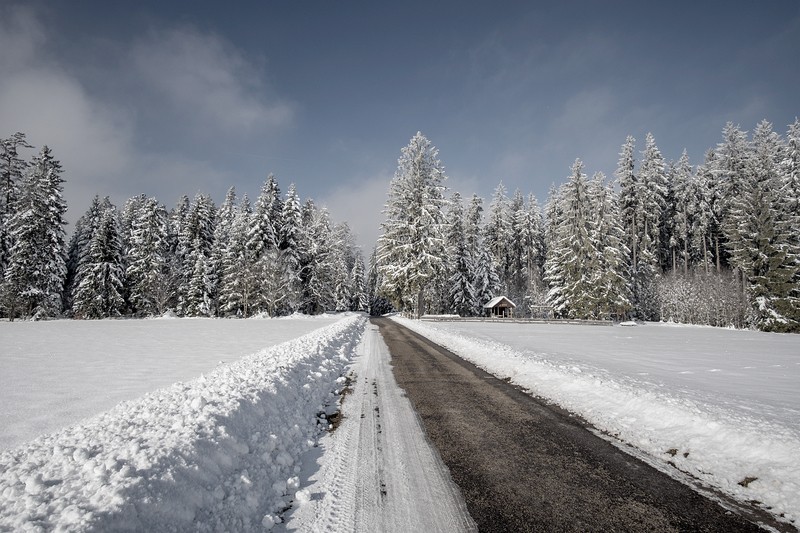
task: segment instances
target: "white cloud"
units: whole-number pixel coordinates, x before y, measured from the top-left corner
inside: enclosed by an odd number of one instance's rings
[[[18,6],[8,5],[4,7],[0,5],[0,64],[3,68],[4,75],[31,63],[46,40],[45,32],[34,11],[26,6]]]
[[[53,70],[31,69],[0,81],[0,118],[3,124],[13,125],[13,129],[25,132],[35,145],[49,144],[61,156],[62,162],[72,173],[93,178],[116,175],[130,164],[130,125],[121,117],[114,114],[88,97],[82,87],[74,80]]]
[[[344,184],[322,199],[318,200],[318,204],[327,208],[333,220],[337,222],[347,221],[352,231],[356,234],[357,242],[361,247],[364,255],[368,257],[380,234],[380,224],[384,219],[382,212],[386,202],[391,176],[385,174],[353,183]]]
[[[81,84],[48,55],[46,35],[34,12],[25,8],[13,8],[2,14],[11,14],[0,23],[0,82],[0,136],[8,136],[18,131],[26,133],[29,142],[38,148],[45,144],[51,147],[65,169],[65,196],[68,203],[83,202],[95,194],[112,194],[118,191],[125,174],[134,159],[131,135],[131,124],[123,115],[113,112],[111,108],[91,98]],[[69,217],[72,221],[80,215],[70,211]]]
[[[218,126],[229,132],[242,131],[247,132],[260,127],[281,127],[291,123],[293,113],[291,105],[274,98],[269,102],[268,88],[257,68],[230,44],[213,34],[204,34],[190,27],[156,32],[134,44],[131,54],[133,68],[145,85],[167,100],[170,106],[181,111],[185,117],[214,127]]]
[[[51,29],[41,22],[41,13],[31,8],[8,6],[0,9],[0,138],[18,131],[26,133],[29,141],[37,147],[48,144],[65,169],[65,197],[69,205],[68,220],[74,223],[96,194],[109,195],[117,205],[136,194],[154,195],[169,206],[182,194],[192,195],[200,190],[216,195],[222,194],[238,178],[193,153],[174,148],[144,148],[152,137],[151,124],[145,124],[141,116],[150,109],[166,116],[161,121],[184,117],[179,134],[188,135],[195,130],[204,130],[211,134],[276,130],[291,123],[292,110],[289,104],[275,100],[266,103],[267,88],[262,74],[231,45],[217,37],[186,28],[155,33],[130,45],[120,42],[121,55],[111,64],[97,63],[92,72],[94,80],[81,78],[83,70],[63,61],[48,39]],[[115,90],[103,92],[95,83],[97,69],[102,73],[102,78],[119,80]],[[131,76],[131,59],[135,67]]]

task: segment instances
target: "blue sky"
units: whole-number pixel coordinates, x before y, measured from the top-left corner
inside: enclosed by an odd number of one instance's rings
[[[781,134],[800,112],[800,4],[796,0],[752,2],[483,2],[260,1],[251,3],[79,1],[71,2],[0,2],[0,137],[23,130],[34,145],[48,144],[64,165],[71,222],[82,214],[94,194],[109,195],[120,207],[128,197],[145,192],[172,207],[180,194],[211,193],[219,203],[230,185],[254,198],[268,173],[274,172],[284,192],[294,182],[301,196],[328,207],[335,221],[348,221],[368,253],[377,235],[386,191],[402,147],[419,129],[439,148],[450,188],[489,199],[498,182],[545,200],[549,186],[563,182],[575,157],[581,157],[589,174],[602,170],[611,179],[624,137],[633,134],[642,150],[646,132],[652,132],[666,159],[677,159],[685,147],[694,165],[701,162],[704,151],[719,142],[721,129],[728,120],[747,130],[766,117]]]

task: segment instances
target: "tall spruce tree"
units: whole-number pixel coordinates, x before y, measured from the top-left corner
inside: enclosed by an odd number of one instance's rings
[[[672,263],[671,270],[676,271],[680,260],[684,276],[688,275],[690,263],[694,263],[698,258],[691,245],[695,241],[693,232],[696,226],[696,212],[698,208],[697,190],[687,152],[684,150],[679,160],[673,169],[671,182],[672,194],[672,203],[670,211],[670,237],[669,244]]]
[[[7,314],[12,320],[17,316],[36,319],[57,317],[62,311],[62,296],[66,274],[65,225],[64,217],[67,207],[62,195],[63,185],[62,170],[59,161],[54,158],[50,149],[46,146],[35,156],[19,187],[18,198],[14,205],[14,212],[8,220],[7,233],[10,242],[7,267],[1,280],[3,300]]]
[[[283,202],[280,197],[280,189],[274,174],[269,174],[256,201],[253,216],[253,222],[250,228],[248,237],[249,241],[248,247],[254,252],[257,260],[267,250],[279,247],[281,238],[280,234],[282,223]]]
[[[369,311],[369,302],[367,294],[365,268],[363,259],[360,252],[356,256],[350,275],[351,284],[350,311],[365,312]]]
[[[0,139],[0,280],[4,278],[4,273],[9,257],[9,250],[12,244],[8,231],[9,221],[16,209],[15,205],[18,192],[18,188],[27,168],[28,164],[19,154],[19,148],[33,148],[26,140],[25,134],[19,132],[8,138]]]
[[[640,215],[639,200],[639,189],[638,178],[635,172],[635,139],[629,135],[622,147],[615,175],[619,189],[619,203],[623,226],[626,232],[626,243],[631,253],[631,266],[634,271],[638,268],[638,253],[640,242],[639,232],[643,222]]]
[[[262,263],[258,259],[258,243],[252,240],[250,230],[256,224],[248,196],[244,194],[234,214],[222,255],[219,270],[220,276],[218,294],[218,307],[220,316],[232,316],[247,317],[265,308],[260,280]],[[262,255],[268,252],[266,248],[261,248]],[[275,250],[274,246],[268,250]]]
[[[590,318],[596,316],[597,296],[590,285],[590,273],[599,269],[599,255],[593,238],[591,197],[587,178],[583,171],[583,163],[576,158],[569,181],[561,188],[558,201],[561,205],[562,214],[557,223],[552,252],[551,264],[548,274],[551,290],[548,297],[550,303],[558,313],[573,318]]]
[[[117,211],[107,196],[99,205],[96,222],[88,225],[91,230],[88,245],[79,258],[72,298],[73,306],[74,317],[93,319],[120,316],[124,311],[124,273],[122,244],[120,238]],[[95,213],[86,213],[93,217]]]
[[[601,173],[597,173],[589,184],[588,190],[592,207],[591,239],[597,258],[594,269],[590,274],[592,291],[595,295],[596,308],[594,314],[596,318],[607,319],[612,318],[621,319],[625,317],[632,307],[630,285],[628,276],[630,252],[625,244],[625,234],[616,198],[612,189],[605,185],[605,176]]]
[[[395,176],[390,185],[388,202],[384,211],[386,219],[382,224],[383,233],[378,240],[378,259],[382,282],[382,291],[401,309],[414,312],[419,318],[424,312],[426,286],[441,273],[445,257],[445,243],[443,227],[444,183],[446,178],[443,167],[438,158],[438,151],[422,133],[418,132],[402,150]]]
[[[472,281],[475,277],[475,269],[472,257],[468,248],[463,202],[460,193],[454,192],[451,197],[446,221],[447,251],[447,271],[449,310],[461,316],[473,316],[479,307]]]
[[[499,277],[501,286],[500,290],[508,294],[511,268],[511,253],[510,249],[512,242],[512,219],[510,205],[505,186],[501,183],[495,189],[489,209],[485,233],[484,245],[488,248],[496,272]]]
[[[177,238],[178,246],[177,256],[181,262],[181,281],[178,292],[178,310],[180,314],[192,316],[210,316],[214,310],[214,297],[217,279],[211,255],[213,245],[216,220],[216,209],[212,198],[206,194],[198,193],[195,197],[179,226]]]
[[[800,331],[800,303],[792,293],[795,288],[792,283],[798,270],[798,257],[792,243],[796,229],[791,227],[790,221],[781,208],[779,197],[781,186],[780,163],[782,158],[780,137],[772,130],[772,125],[765,120],[757,125],[753,134],[752,149],[746,160],[747,166],[741,177],[739,196],[731,199],[728,217],[727,233],[731,264],[742,273],[748,296],[754,307],[752,318],[759,329],[770,331]]]
[[[129,304],[134,316],[155,316],[163,314],[169,306],[174,284],[170,269],[169,222],[167,209],[152,197],[142,201],[133,214],[127,251],[126,281],[129,289]]]

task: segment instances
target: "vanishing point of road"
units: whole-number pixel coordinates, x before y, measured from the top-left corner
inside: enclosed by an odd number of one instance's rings
[[[412,403],[430,440],[439,453],[453,480],[460,488],[470,514],[481,532],[566,531],[697,531],[716,532],[761,531],[758,526],[702,496],[685,485],[626,453],[587,430],[586,424],[563,410],[543,402],[480,369],[389,319],[373,319],[389,349],[395,379]],[[767,521],[769,517],[757,516],[758,520]]]

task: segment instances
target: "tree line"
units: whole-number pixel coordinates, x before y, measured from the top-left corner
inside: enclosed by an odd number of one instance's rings
[[[180,316],[251,316],[369,309],[373,314],[396,310],[478,316],[489,299],[502,293],[518,303],[517,314],[576,318],[660,320],[783,331],[800,330],[800,126],[796,119],[783,138],[764,120],[750,135],[730,123],[723,129],[721,142],[706,152],[703,163],[693,167],[685,151],[677,162],[665,161],[650,133],[637,156],[636,140],[629,136],[622,147],[613,182],[599,172],[588,178],[581,160],[576,160],[565,183],[552,188],[543,208],[534,195],[509,194],[500,183],[486,209],[479,195],[464,199],[457,191],[446,197],[445,172],[435,147],[419,132],[403,150],[389,190],[381,236],[366,268],[347,224],[335,224],[310,198],[302,204],[293,184],[283,196],[274,175],[267,178],[254,205],[231,188],[219,208],[206,193],[182,198],[169,210],[155,198],[135,196],[118,209],[108,199],[97,197],[76,224],[71,239],[66,242],[62,168],[46,145],[27,162],[19,150],[32,147],[21,132],[0,141],[0,316],[10,318],[157,316],[171,310]]]
[[[126,316],[159,316],[171,310],[179,316],[246,317],[257,314],[284,315],[296,312],[314,314],[326,311],[367,310],[365,265],[348,224],[333,224],[326,211],[309,199],[302,203],[293,184],[283,196],[273,174],[267,178],[253,206],[246,194],[239,199],[233,186],[218,209],[208,194],[198,194],[191,200],[184,195],[170,211],[154,197],[135,196],[118,209],[108,198],[95,197],[86,213],[76,223],[70,240],[66,242],[62,168],[46,146],[28,162],[20,156],[20,148],[32,148],[22,133],[1,140],[0,172],[0,317],[42,319],[64,316],[89,319]]]
[[[517,313],[527,317],[545,313],[568,318],[661,320],[721,326],[754,327],[769,331],[800,331],[800,124],[796,118],[782,138],[767,121],[759,122],[751,135],[730,123],[722,130],[722,141],[706,152],[703,163],[693,167],[685,151],[678,161],[666,161],[649,133],[637,159],[636,140],[629,136],[623,144],[613,182],[599,172],[589,178],[578,158],[564,184],[552,188],[543,209],[533,195],[524,196],[518,190],[510,198],[502,184],[496,189],[484,220],[482,199],[475,195],[466,203],[457,191],[447,198],[444,169],[435,147],[419,132],[403,150],[390,189],[380,238],[372,259],[377,299],[386,298],[398,309],[416,313],[456,313],[466,317],[482,314],[482,305],[494,296],[505,294],[518,304]]]

